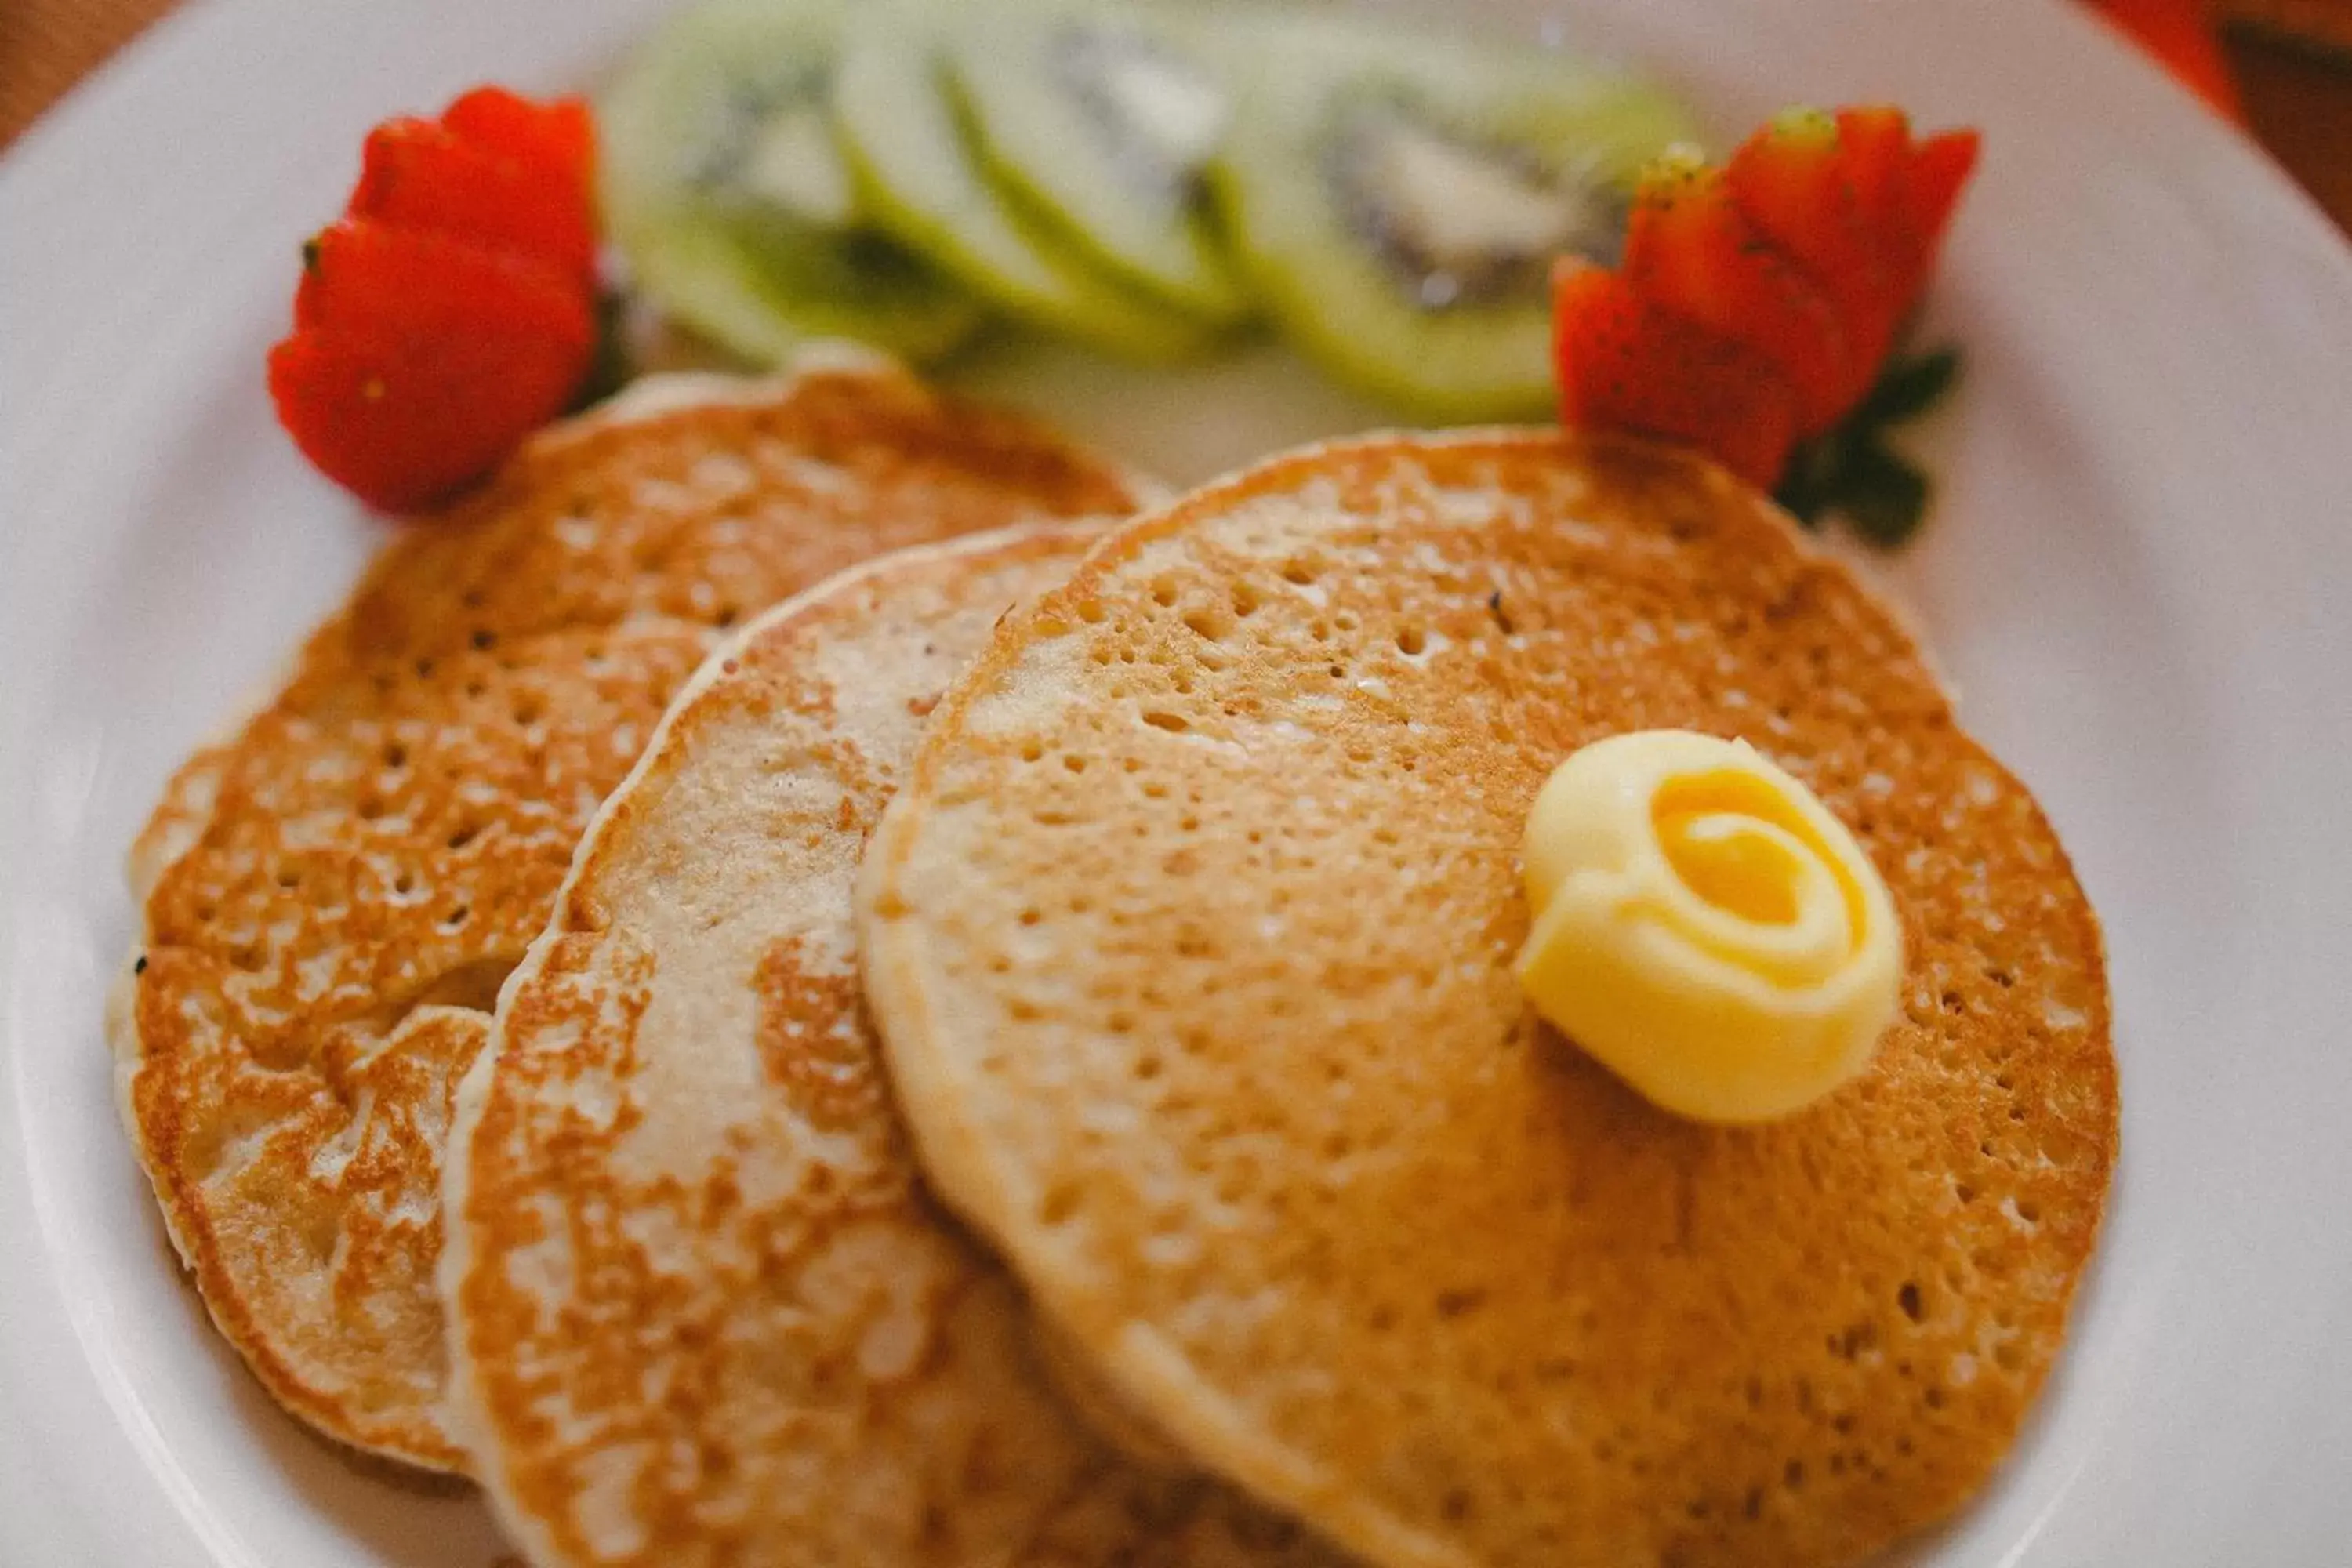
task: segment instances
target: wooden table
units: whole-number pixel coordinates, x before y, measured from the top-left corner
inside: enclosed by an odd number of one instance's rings
[[[2352,234],[2352,0],[2271,0],[2243,7],[2278,16],[2306,31],[2334,34],[2345,47],[2342,53],[2280,41],[2273,32],[2232,27],[2228,37],[2231,62],[2242,87],[2251,128],[2347,231]],[[173,0],[0,0],[0,147],[4,147],[50,102],[176,2]]]
[[[2336,55],[2235,29],[2229,36],[2231,61],[2243,97],[2249,125],[2277,159],[2305,185],[2347,233],[2352,235],[2352,53]]]

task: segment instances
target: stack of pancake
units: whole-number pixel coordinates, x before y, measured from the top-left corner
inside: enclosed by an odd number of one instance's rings
[[[405,530],[259,711],[183,768],[132,855],[145,926],[111,1020],[126,1119],[175,1243],[219,1327],[282,1405],[344,1444],[478,1480],[530,1560],[540,1564],[1843,1564],[1949,1512],[1993,1470],[2055,1358],[2115,1159],[2116,1097],[2096,922],[2032,797],[1965,733],[1898,623],[1757,497],[1696,458],[1559,431],[1371,437],[1286,455],[1176,500],[1032,425],[939,395],[887,365],[833,357],[778,382],[660,386],[541,437],[457,512]],[[1905,1010],[1865,1075],[1820,1105],[1757,1129],[1693,1124],[1645,1103],[1534,1018],[1510,973],[1528,921],[1516,862],[1528,805],[1550,766],[1587,740],[1653,726],[1744,736],[1812,787],[1871,850],[1905,921]]]

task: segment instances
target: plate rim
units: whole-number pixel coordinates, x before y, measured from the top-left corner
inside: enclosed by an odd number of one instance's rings
[[[230,54],[281,28],[320,37],[362,5],[299,5],[291,0],[203,0],[163,18],[54,105],[0,157],[0,340],[14,341],[36,313],[37,290],[21,286],[38,272],[26,236],[46,216],[36,200],[73,167],[104,167],[133,134],[143,102],[152,95],[187,95]],[[2212,176],[2237,180],[2232,222],[2292,244],[2313,288],[2331,289],[2352,307],[2352,247],[2315,203],[2247,137],[2201,113],[2151,65],[2126,50],[2105,25],[2061,0],[2015,0],[1997,10],[2005,25],[2073,52],[2099,88],[2137,104],[2173,151],[2213,161]],[[58,469],[35,460],[45,437],[80,415],[111,418],[124,403],[154,393],[153,384],[105,387],[92,372],[74,384],[75,403],[26,418],[32,376],[0,362],[0,518],[54,513],[43,498],[59,493]],[[16,1540],[47,1553],[47,1562],[100,1561],[72,1497],[86,1491],[85,1478],[54,1476],[30,1423],[0,1419],[0,1545]],[[13,1007],[16,967],[25,950],[15,901],[0,895],[0,1219],[28,1218],[41,1200],[24,1162],[19,1119],[34,1110],[22,1101],[17,1060],[29,1025]],[[46,679],[0,680],[0,801],[14,805],[30,795],[31,721],[59,673],[24,663],[22,645],[5,665]],[[94,1363],[28,1373],[26,1350],[13,1331],[0,1359],[0,1417],[11,1415],[11,1402],[89,1383],[124,1422],[136,1412],[128,1390],[105,1391],[104,1372]],[[0,574],[0,651],[12,645],[10,628],[62,617],[33,605],[35,574]],[[42,821],[38,811],[0,811],[0,868],[14,865]],[[583,38],[644,9],[641,0],[594,0],[576,25]],[[2335,735],[2315,730],[2325,761],[2352,763],[2352,721]],[[34,1289],[0,1281],[0,1321],[14,1325]],[[238,1561],[225,1536],[188,1562]],[[34,559],[71,552],[69,541],[33,539]],[[151,221],[164,226],[184,205],[160,201]],[[234,214],[215,216],[205,232],[215,237],[234,226]],[[168,294],[166,279],[144,292],[150,308]],[[189,1521],[204,1511],[198,1507],[173,1506],[172,1518]],[[114,323],[118,340],[141,331],[136,321]],[[169,247],[141,267],[159,274]],[[89,1348],[68,1338],[64,1347],[85,1358]],[[135,1432],[121,1440],[134,1453],[143,1446]],[[411,23],[432,15],[421,9],[403,14]],[[2339,1502],[2348,1527],[2352,1527],[2352,1502]],[[2352,677],[2352,658],[2335,665]]]

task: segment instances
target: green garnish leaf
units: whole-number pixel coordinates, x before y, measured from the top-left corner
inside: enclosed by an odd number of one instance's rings
[[[1775,499],[1809,528],[1818,528],[1831,512],[1843,515],[1859,536],[1876,545],[1891,549],[1907,541],[1922,521],[1931,495],[1930,481],[1915,465],[1894,451],[1884,440],[1889,427],[1919,416],[1940,402],[1957,383],[1960,358],[1958,349],[1947,346],[1891,362],[1861,404],[1839,426],[1801,446],[1793,454]]]
[[[1890,549],[1906,542],[1923,520],[1931,494],[1930,481],[1917,467],[1874,439],[1856,443],[1852,449],[1834,507],[1866,542]]]
[[[595,307],[597,339],[590,367],[565,412],[577,413],[604,400],[621,389],[635,374],[626,340],[625,320],[626,300],[617,289],[600,289]]]
[[[1818,527],[1826,510],[1832,505],[1848,459],[1849,437],[1846,427],[1839,427],[1797,447],[1774,499],[1809,528]]]
[[[1959,366],[1958,350],[1948,345],[1890,363],[1848,422],[1872,427],[1909,421],[1927,412],[1944,398],[1957,381]]]

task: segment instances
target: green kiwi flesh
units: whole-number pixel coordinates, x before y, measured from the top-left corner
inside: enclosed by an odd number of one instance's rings
[[[949,61],[991,173],[1097,264],[1178,309],[1216,324],[1234,323],[1249,314],[1251,302],[1213,231],[1201,177],[1231,111],[1228,89],[1175,23],[1140,9],[1062,5],[993,9],[984,22],[967,20],[953,29]]]
[[[865,221],[832,131],[831,99],[840,30],[848,10],[843,0],[709,0],[677,16],[649,38],[599,101],[600,187],[608,227],[637,286],[676,320],[753,363],[778,364],[813,338],[849,336],[923,362],[955,348],[978,324],[980,310],[964,292]]]
[[[1613,261],[1634,176],[1645,161],[1692,132],[1681,106],[1655,87],[1535,49],[1509,52],[1454,38],[1410,39],[1315,17],[1265,25],[1208,181],[1249,283],[1286,336],[1334,377],[1420,418],[1453,422],[1537,416],[1550,407],[1549,269],[1561,253]]]

